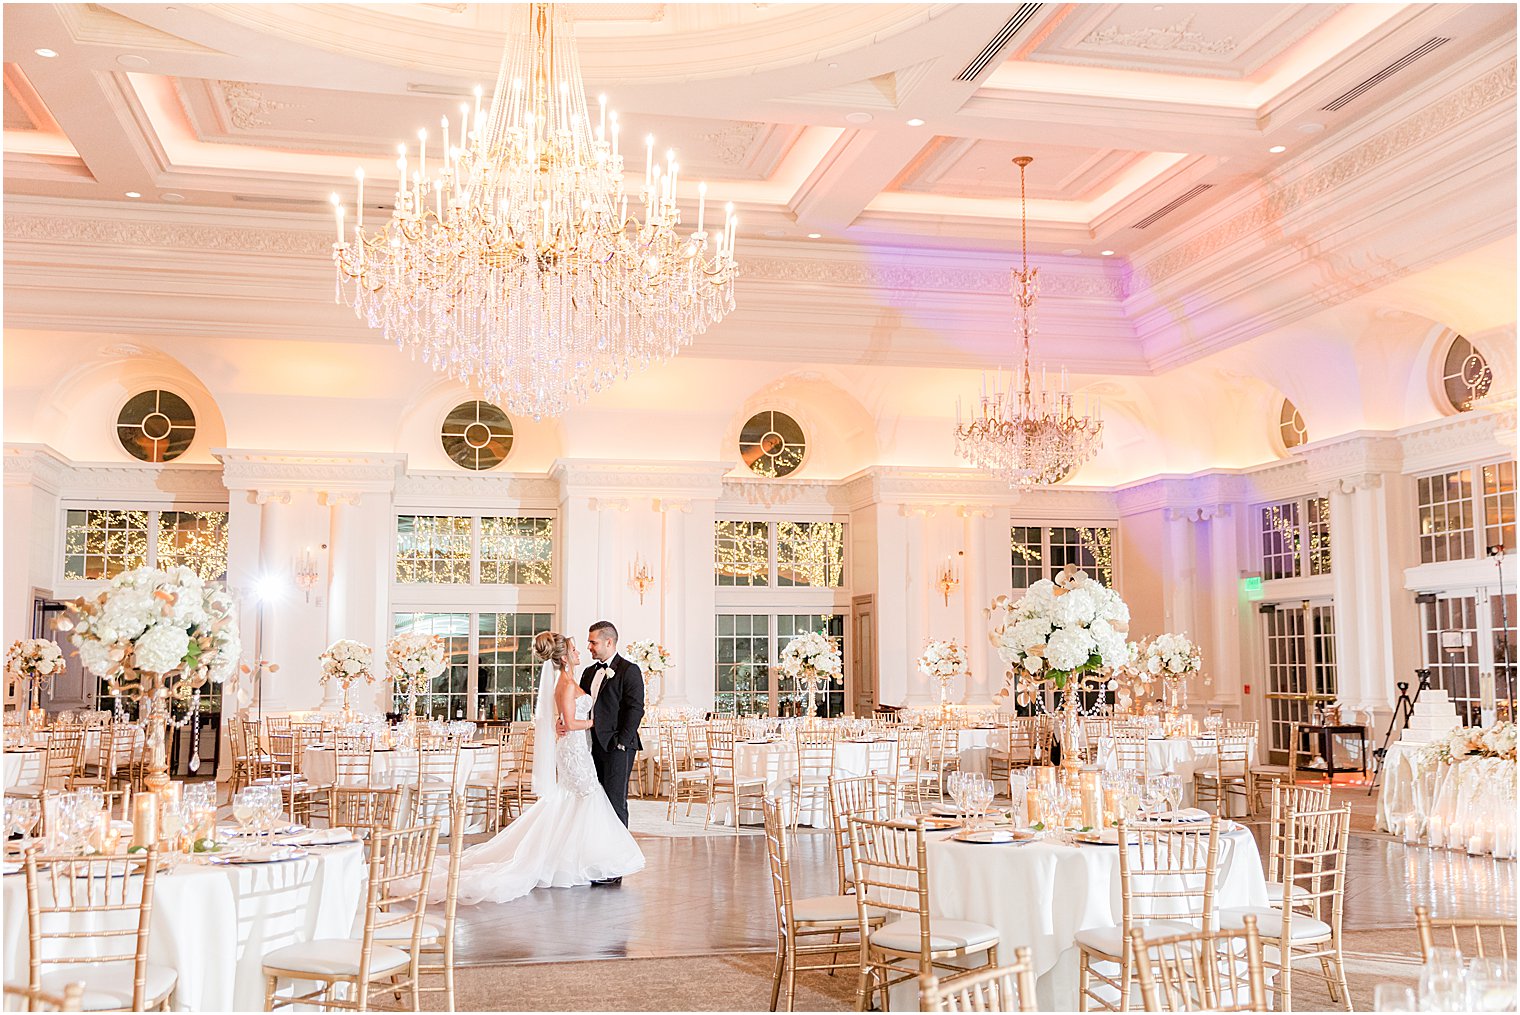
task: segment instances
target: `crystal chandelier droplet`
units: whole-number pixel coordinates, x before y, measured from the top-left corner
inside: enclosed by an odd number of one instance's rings
[[[419,132],[416,162],[399,146],[394,211],[376,232],[364,232],[364,171],[357,172],[358,209],[350,231],[345,231],[345,209],[334,194],[338,229],[333,251],[340,298],[363,320],[434,369],[482,391],[486,399],[535,418],[557,415],[617,380],[674,354],[734,309],[736,215],[728,204],[719,232],[707,233],[706,183],[699,184],[695,229],[681,235],[680,170],[673,151],[656,158],[654,138],[646,138],[644,184],[631,203],[625,190],[620,124],[602,97],[592,118],[569,26],[551,4],[519,5],[490,104],[462,105],[455,123],[444,117],[431,162],[427,132]]]
[[[1047,385],[1043,372],[1037,383],[1031,368],[1031,344],[1035,331],[1035,310],[1039,293],[1038,268],[1028,264],[1026,167],[1033,159],[1024,155],[1013,159],[1020,171],[1022,263],[1010,273],[1016,331],[1022,339],[1022,364],[1005,372],[997,372],[990,390],[984,373],[981,394],[968,418],[964,418],[957,399],[956,455],[1018,487],[1058,483],[1096,455],[1102,444],[1101,405],[1096,399],[1079,413],[1063,368],[1057,387]]]

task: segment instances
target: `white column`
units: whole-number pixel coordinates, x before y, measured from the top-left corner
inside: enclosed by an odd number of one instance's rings
[[[909,629],[910,600],[913,594],[909,576],[917,567],[910,566],[913,550],[908,539],[909,519],[896,505],[878,504],[875,508],[878,534],[877,551],[878,583],[877,588],[878,704],[902,705],[909,701],[909,661],[911,654],[912,634]]]
[[[1244,670],[1240,667],[1241,650],[1239,634],[1242,603],[1239,561],[1235,528],[1240,513],[1227,504],[1205,509],[1208,542],[1209,572],[1207,611],[1209,623],[1209,644],[1205,664],[1213,679],[1213,700],[1216,707],[1239,710]]]
[[[1193,520],[1196,516],[1196,509],[1168,508],[1165,513],[1166,561],[1164,577],[1165,603],[1164,618],[1167,632],[1196,635],[1198,628],[1195,609],[1194,586],[1196,579],[1196,560],[1194,546]]]
[[[932,583],[938,568],[943,562],[943,555],[936,553],[927,540],[928,518],[935,513],[935,508],[904,506],[903,511],[906,516],[906,538],[903,545],[906,551],[905,596],[906,612],[905,637],[899,664],[904,671],[907,693],[904,700],[909,704],[924,705],[938,701],[938,687],[930,688],[930,679],[919,671],[916,660],[930,636],[929,619],[937,611],[947,610]]]
[[[965,649],[969,669],[961,701],[970,704],[988,704],[991,700],[991,695],[1000,682],[994,683],[989,658],[989,643],[985,633],[987,625],[983,612],[992,597],[986,558],[986,529],[993,510],[986,508],[962,508],[964,549],[962,582],[964,626],[961,642]]]

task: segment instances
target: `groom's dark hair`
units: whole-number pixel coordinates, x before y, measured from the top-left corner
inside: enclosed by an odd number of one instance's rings
[[[615,644],[619,641],[618,631],[611,621],[601,620],[592,624],[589,630],[591,634],[604,631],[609,632],[611,637]]]

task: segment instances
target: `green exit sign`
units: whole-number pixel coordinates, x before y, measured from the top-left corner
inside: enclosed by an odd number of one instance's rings
[[[1263,594],[1263,579],[1259,576],[1246,577],[1242,581],[1242,586],[1247,599],[1254,600],[1258,600],[1262,598]]]

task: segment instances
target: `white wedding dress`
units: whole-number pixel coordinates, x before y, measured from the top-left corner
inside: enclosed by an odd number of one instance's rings
[[[491,839],[466,849],[460,866],[459,903],[508,902],[525,896],[535,888],[581,886],[596,880],[622,877],[640,871],[646,863],[641,850],[617,816],[598,781],[590,750],[589,730],[575,730],[555,740],[552,686],[557,674],[547,663],[541,677],[535,749],[534,789],[540,798],[513,822]],[[447,894],[446,858],[440,858],[430,886],[430,897],[439,902]],[[574,716],[582,721],[591,715],[592,698],[578,691]]]

